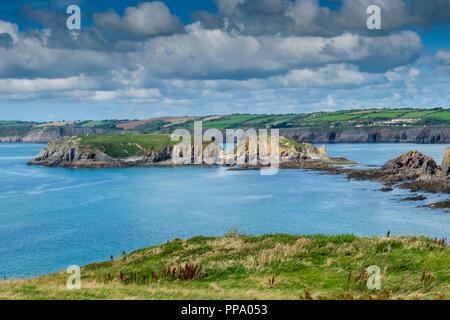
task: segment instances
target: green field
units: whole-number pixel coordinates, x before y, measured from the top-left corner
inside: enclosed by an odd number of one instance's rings
[[[439,125],[448,126],[450,123],[450,110],[446,109],[432,109],[428,110],[412,109],[372,109],[370,110],[355,110],[331,112],[323,112],[307,114],[273,115],[236,115],[224,116],[211,120],[207,120],[203,121],[203,127],[208,128],[278,128],[282,129],[287,128],[324,128],[332,126],[335,127],[354,127],[358,125],[367,126],[373,125],[382,126],[405,126],[410,127],[432,125]],[[391,120],[400,120],[399,124],[383,124],[378,122],[389,121]],[[414,123],[405,122],[401,123],[405,119],[415,119]],[[189,123],[191,129],[193,123]]]
[[[329,112],[321,112],[306,114],[263,114],[259,115],[251,114],[240,114],[200,117],[195,121],[202,121],[203,128],[232,129],[246,129],[250,128],[259,129],[273,128],[284,129],[313,129],[371,127],[396,127],[407,128],[433,126],[450,126],[450,109],[420,109],[404,108],[402,109],[381,109],[353,110]],[[121,131],[135,134],[166,133],[180,128],[192,130],[194,126],[194,120],[180,121],[169,121],[156,119],[126,131],[116,126],[137,120],[124,120],[85,121],[62,125],[63,128],[69,128],[102,129],[109,133]],[[0,136],[10,136],[18,132],[17,129],[33,130],[36,123],[12,121],[0,121]],[[388,123],[392,120],[398,120],[394,123]]]
[[[448,299],[450,291],[450,254],[448,245],[423,237],[360,238],[352,235],[328,236],[298,236],[278,234],[255,237],[242,235],[234,229],[223,238],[196,237],[188,240],[174,240],[163,245],[146,248],[103,263],[94,263],[81,269],[82,290],[68,290],[65,285],[68,276],[64,271],[29,280],[0,281],[0,299]],[[380,268],[381,286],[379,290],[369,290],[367,285],[368,276],[365,270],[374,264]]]

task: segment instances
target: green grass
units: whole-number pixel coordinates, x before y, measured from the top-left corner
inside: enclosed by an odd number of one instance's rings
[[[85,144],[103,151],[109,156],[117,158],[122,158],[140,156],[144,155],[149,150],[160,151],[170,146],[178,144],[178,142],[171,141],[171,137],[168,135],[119,135],[97,134],[99,135],[81,136],[80,144]]]
[[[374,113],[368,114],[362,116],[361,119],[368,119],[387,120],[391,120],[395,119],[400,118],[411,110],[405,109],[400,109],[396,110],[391,110],[375,111]]]
[[[433,113],[426,116],[425,118],[434,119],[436,119],[448,122],[447,125],[450,123],[450,112],[449,110],[445,110],[447,111],[437,112]]]
[[[82,268],[82,290],[68,291],[65,286],[68,275],[64,272],[53,274],[30,280],[0,281],[0,299],[310,299],[448,299],[450,291],[450,254],[448,245],[440,245],[433,240],[423,237],[362,238],[352,235],[328,236],[299,236],[279,234],[254,237],[243,235],[238,232],[229,232],[228,237],[220,238],[197,237],[187,240],[177,239],[162,245],[139,250],[112,261],[92,264]],[[364,280],[357,280],[365,269],[373,265],[381,267],[381,290],[368,290]],[[197,271],[190,279],[180,278],[179,267],[187,264],[194,265]],[[165,275],[168,268],[176,268],[175,277]],[[126,276],[125,282],[120,279],[120,272]]]
[[[151,134],[138,134],[134,135],[128,134],[119,135],[107,134],[95,134],[97,135],[80,136],[80,144],[88,146],[97,149],[114,158],[126,158],[139,157],[143,156],[151,151],[155,151],[158,152],[172,146],[178,145],[181,141],[171,141],[171,135]],[[212,141],[206,137],[203,140],[204,147]],[[191,144],[194,145],[194,137],[191,137]]]

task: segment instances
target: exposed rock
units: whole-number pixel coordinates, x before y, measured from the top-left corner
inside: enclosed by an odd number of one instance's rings
[[[429,205],[423,206],[421,207],[426,207],[432,209],[450,209],[450,200],[446,200],[441,202],[431,204]]]
[[[418,196],[410,197],[405,198],[400,201],[406,202],[409,201],[423,201],[428,199],[425,196],[419,195]]]
[[[423,154],[419,151],[413,150],[401,155],[394,159],[388,161],[382,168],[382,170],[394,171],[397,170],[419,170],[423,173],[427,173],[434,174],[437,166],[432,158]]]
[[[439,192],[450,193],[450,181],[448,180],[421,181],[419,179],[418,181],[406,182],[400,185],[399,188],[402,189],[408,189],[412,191],[413,192],[421,191],[425,191],[433,193]]]
[[[447,147],[446,150],[443,161],[441,166],[442,168],[442,173],[445,177],[449,177],[450,175],[450,147]]]
[[[301,150],[302,154],[308,157],[313,159],[317,159],[328,160],[329,158],[326,152],[325,146],[318,148],[308,143],[303,143],[302,146]]]
[[[418,151],[414,150],[406,153],[394,159],[388,161],[381,169],[388,172],[405,177],[410,177],[416,175],[420,175],[421,180],[428,180],[434,178],[437,172],[438,167],[435,161],[430,157],[425,155]]]
[[[331,159],[326,153],[324,146],[320,150],[311,144],[307,143],[299,144],[292,139],[281,136],[279,138],[279,149],[280,163],[287,162],[301,162],[309,159],[316,160],[330,161]],[[253,164],[254,165],[265,156],[260,154],[259,145],[251,142],[250,138],[247,137],[244,142],[238,144],[235,149],[237,154],[236,158],[241,159],[239,163]],[[270,138],[268,138],[267,149],[267,154],[270,155],[272,154]]]
[[[77,167],[107,167],[118,166],[118,162],[99,150],[86,145],[79,144],[81,138],[75,137],[65,137],[58,140],[51,142],[32,160],[27,164],[34,164],[46,166]]]
[[[331,129],[325,128],[297,129],[289,129],[281,130],[279,134],[292,138],[300,143],[304,142],[315,143],[365,143],[369,142],[384,143],[450,143],[450,129],[447,127],[428,127],[426,128],[410,128],[406,129],[400,128],[335,128]]]
[[[394,159],[388,161],[381,169],[363,170],[343,170],[342,173],[346,174],[348,179],[361,180],[369,180],[381,182],[403,182],[399,187],[403,189],[409,189],[414,192],[421,190],[431,192],[439,192],[450,193],[450,180],[443,177],[440,169],[432,158],[417,151],[410,151]]]
[[[318,148],[318,150],[321,155],[328,156],[326,150],[326,146],[324,145],[321,146],[323,147]]]

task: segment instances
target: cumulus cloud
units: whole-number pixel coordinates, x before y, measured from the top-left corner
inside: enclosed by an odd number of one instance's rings
[[[440,49],[435,55],[432,59],[428,59],[428,63],[435,69],[438,74],[446,75],[450,75],[450,49]]]
[[[383,72],[393,67],[410,63],[419,57],[422,46],[420,37],[412,31],[408,31],[375,38],[346,33],[340,36],[331,38],[313,37],[290,37],[272,36],[256,37],[240,35],[234,35],[222,30],[206,30],[197,25],[193,25],[187,28],[187,34],[175,36],[168,38],[161,38],[146,42],[143,50],[130,53],[134,61],[145,61],[153,73],[166,77],[213,78],[231,78],[240,79],[269,76],[279,73],[284,73],[294,68],[299,68],[309,66],[320,66],[332,63],[352,63],[364,70]]]
[[[12,46],[13,40],[13,39],[9,33],[0,33],[0,47],[8,48]]]
[[[450,49],[443,49],[439,51],[438,51],[435,56],[435,59],[438,64],[445,65],[450,65]]]
[[[423,50],[421,38],[418,32],[404,26],[430,27],[435,23],[448,22],[447,8],[448,1],[436,0],[436,5],[425,7],[424,0],[342,0],[338,11],[320,5],[318,0],[213,0],[218,8],[218,14],[202,11],[194,13],[192,17],[198,21],[184,27],[163,2],[144,2],[134,7],[127,7],[122,17],[112,10],[93,14],[94,25],[82,28],[75,39],[65,27],[64,14],[24,7],[22,11],[26,17],[40,24],[41,28],[20,30],[17,24],[0,21],[0,99],[19,100],[30,99],[84,101],[95,103],[123,103],[130,107],[137,104],[152,105],[162,114],[190,114],[248,112],[296,112],[311,111],[315,108],[338,108],[378,106],[388,102],[405,103],[412,101],[421,105],[415,97],[436,95],[425,101],[439,105],[444,97],[438,93],[447,90],[441,86],[450,73],[450,50],[442,50],[427,60],[422,58],[436,74],[425,73],[417,62]],[[369,32],[366,27],[366,9],[369,4],[379,4],[382,8],[382,31]]]
[[[369,5],[380,5],[382,12],[382,30],[376,33],[387,32],[408,26],[426,28],[450,22],[450,2],[446,0],[435,0],[432,5],[426,0],[342,0],[340,9],[332,11],[327,6],[321,6],[318,0],[214,0],[218,8],[219,14],[213,16],[204,14],[194,15],[205,27],[213,28],[220,24],[215,20],[226,19],[229,29],[245,34],[258,35],[276,34],[293,35],[332,36],[345,32],[352,32],[367,33],[366,22],[368,16],[366,12]]]
[[[47,79],[43,78],[29,79],[0,79],[0,92],[4,93],[13,92],[34,92],[59,91],[77,89],[90,89],[97,85],[93,80],[81,75],[81,76],[57,79]]]
[[[169,11],[168,7],[162,2],[156,1],[154,2],[145,2],[141,3],[136,7],[126,7],[124,16],[121,17],[112,9],[104,13],[95,13],[93,17],[95,25],[106,29],[116,31],[122,31],[144,36],[151,36],[168,35],[180,32],[183,30],[183,26],[180,20]]]

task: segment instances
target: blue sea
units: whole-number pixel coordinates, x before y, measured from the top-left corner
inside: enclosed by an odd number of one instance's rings
[[[34,144],[0,144],[0,277],[25,278],[65,269],[70,265],[83,265],[93,262],[109,260],[111,255],[118,257],[123,251],[127,252],[179,238],[183,239],[198,235],[221,236],[232,226],[238,226],[241,231],[253,235],[272,233],[315,234],[333,234],[351,233],[362,236],[385,235],[389,229],[393,235],[421,235],[450,238],[450,214],[442,210],[432,210],[416,207],[420,205],[445,200],[447,195],[422,193],[429,198],[423,202],[399,202],[403,198],[412,195],[408,190],[395,190],[389,193],[375,191],[384,186],[379,183],[363,181],[349,181],[341,176],[332,176],[300,170],[281,170],[276,176],[263,176],[257,171],[228,171],[224,168],[189,167],[173,168],[89,169],[76,170],[59,168],[29,167],[25,163],[36,155],[44,145]],[[389,159],[415,148],[433,157],[440,164],[446,145],[378,144],[331,144],[326,146],[330,155],[343,157],[360,162],[360,166],[381,165]]]

